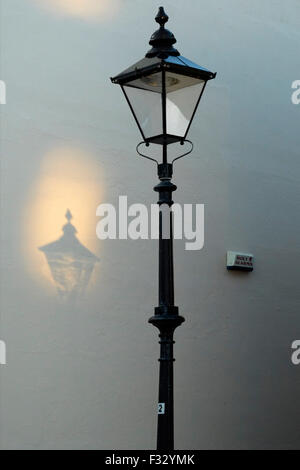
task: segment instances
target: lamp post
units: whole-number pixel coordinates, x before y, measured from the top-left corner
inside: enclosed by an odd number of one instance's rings
[[[184,57],[173,47],[176,42],[174,35],[164,27],[169,18],[161,6],[155,19],[160,26],[152,35],[150,41],[151,48],[144,58],[113,78],[112,83],[120,85],[142,136],[143,140],[137,147],[138,154],[157,162],[159,183],[154,189],[159,195],[158,203],[161,209],[165,207],[169,208],[167,219],[162,215],[164,211],[160,210],[159,221],[159,304],[149,322],[158,328],[160,340],[160,360],[157,446],[157,450],[174,450],[174,441],[173,357],[174,330],[185,321],[174,302],[173,243],[173,233],[171,208],[173,203],[172,194],[177,188],[171,181],[174,161],[188,154],[192,150],[169,162],[167,150],[169,145],[179,142],[183,145],[187,142],[192,143],[186,139],[191,124],[208,81],[215,78],[216,74],[192,62]],[[162,161],[160,162],[140,152],[139,147],[143,144],[148,145],[153,144],[162,146]]]

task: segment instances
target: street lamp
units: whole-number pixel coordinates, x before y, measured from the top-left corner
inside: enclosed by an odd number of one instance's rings
[[[178,157],[169,164],[167,153],[168,145],[179,142],[183,145],[187,142],[191,143],[186,138],[198,106],[208,81],[215,78],[216,74],[192,62],[184,57],[173,47],[176,42],[174,35],[164,27],[169,18],[161,6],[155,19],[161,27],[151,35],[150,43],[151,48],[144,58],[111,79],[112,83],[120,85],[142,136],[143,140],[137,147],[137,151],[141,156],[154,160],[152,157],[143,154],[138,150],[141,144],[149,145],[154,144],[162,146],[162,163],[156,160],[160,182],[154,189],[159,195],[159,207],[169,207],[167,221],[169,237],[165,237],[165,222],[163,218],[161,209],[159,219],[159,304],[149,322],[159,329],[160,343],[161,347],[160,360],[157,450],[174,450],[174,440],[173,358],[174,331],[185,319],[179,315],[178,307],[174,305],[173,241],[173,233],[171,207],[173,203],[172,194],[177,188],[171,181],[173,173],[173,165],[174,161],[188,154],[191,150]]]

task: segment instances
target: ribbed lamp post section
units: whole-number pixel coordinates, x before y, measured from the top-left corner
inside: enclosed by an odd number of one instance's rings
[[[187,134],[208,81],[215,78],[215,74],[180,55],[174,47],[176,40],[173,34],[164,27],[169,18],[161,6],[155,19],[160,28],[152,34],[150,41],[151,48],[143,59],[111,79],[113,83],[120,85],[143,139],[137,147],[137,151],[141,156],[154,160],[157,164],[159,182],[154,189],[159,195],[158,203],[160,207],[159,225],[159,302],[149,322],[159,329],[160,345],[160,356],[157,450],[174,450],[174,386],[173,369],[174,359],[173,350],[175,329],[185,321],[179,314],[179,310],[174,301],[173,235],[172,213],[171,208],[173,204],[172,194],[178,188],[172,183],[173,167],[174,161],[191,152],[190,150],[172,161],[168,162],[168,146],[177,143],[192,143],[187,140]],[[139,148],[142,144],[160,146],[162,150],[162,157],[160,162],[140,152]]]

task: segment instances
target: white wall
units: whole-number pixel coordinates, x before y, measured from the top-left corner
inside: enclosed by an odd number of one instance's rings
[[[88,1],[84,10],[64,11],[64,0],[55,0],[48,9],[48,0],[1,0],[1,78],[7,85],[7,105],[1,105],[1,302],[0,339],[7,343],[7,365],[0,368],[0,443],[2,449],[139,449],[155,447],[158,364],[157,332],[146,322],[157,302],[157,243],[153,241],[97,241],[95,209],[100,202],[117,203],[119,195],[128,195],[129,202],[155,203],[157,196],[152,190],[157,178],[151,163],[137,158],[134,147],[140,138],[121,93],[108,79],[145,54],[150,36],[155,28],[156,1],[103,0],[103,11],[94,11],[99,2]],[[300,229],[299,212],[299,106],[291,104],[291,83],[299,77],[300,6],[298,0],[276,0],[176,1],[164,0],[180,53],[218,72],[217,79],[209,84],[189,135],[196,147],[192,155],[175,167],[176,203],[205,203],[205,248],[197,252],[184,251],[184,242],[175,243],[176,301],[187,321],[176,333],[176,447],[185,449],[213,448],[299,448],[300,428],[300,366],[291,365],[291,343],[300,337],[299,296]],[[73,304],[59,302],[42,253],[37,248],[60,236],[67,207],[72,211],[80,240],[100,258],[87,295]],[[227,273],[225,266],[226,250],[239,250],[255,254],[255,271],[250,274]]]

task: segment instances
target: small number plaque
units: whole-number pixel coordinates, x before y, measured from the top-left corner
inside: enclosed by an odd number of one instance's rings
[[[165,403],[158,403],[158,414],[165,414]]]

